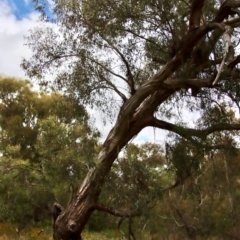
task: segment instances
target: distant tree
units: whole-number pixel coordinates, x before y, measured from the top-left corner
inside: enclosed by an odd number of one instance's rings
[[[144,225],[148,218],[149,212],[156,204],[157,200],[161,199],[162,195],[161,188],[162,183],[161,181],[165,163],[162,149],[158,144],[148,143],[138,145],[130,143],[125,149],[114,164],[110,173],[107,177],[100,199],[101,204],[96,207],[100,211],[96,211],[90,220],[87,226],[89,231],[101,231],[118,228],[123,235],[138,238],[141,236],[140,230]],[[117,211],[113,214],[117,209],[121,209],[121,211]],[[111,212],[114,216],[107,214]],[[113,208],[109,206],[115,206]]]
[[[151,226],[154,226],[154,218],[163,227],[161,232],[155,225],[155,235],[159,237],[165,236],[180,239],[206,239],[210,238],[227,239],[235,238],[239,237],[238,224],[239,207],[237,206],[239,191],[238,192],[239,146],[235,140],[238,135],[237,131],[227,132],[229,131],[221,131],[212,134],[199,145],[178,136],[172,137],[167,146],[168,151],[166,156],[167,166],[166,171],[171,174],[168,180],[169,184],[173,180],[171,187],[164,188],[163,197],[158,203],[151,215]],[[224,113],[220,122],[238,121],[234,116],[234,112],[231,111],[223,104],[208,109],[198,123],[198,127],[204,126],[213,125],[216,120],[220,112]],[[202,148],[201,145],[203,144],[210,147]]]
[[[0,220],[19,223],[19,230],[26,224],[33,222],[44,221],[50,216],[52,204],[57,201],[65,206],[70,199],[70,197],[77,189],[77,182],[83,180],[83,176],[87,173],[89,168],[93,165],[93,161],[98,141],[99,133],[92,128],[88,123],[88,115],[83,107],[68,98],[56,93],[48,94],[40,93],[32,90],[29,82],[8,77],[0,77],[0,151],[1,155],[0,160],[0,171],[1,175],[0,194],[0,202],[1,206],[0,213]]]
[[[22,66],[30,77],[39,79],[40,83],[62,91],[68,96],[78,101],[102,111],[114,119],[115,124],[104,142],[95,161],[95,166],[88,173],[72,202],[65,210],[56,205],[58,209],[54,226],[54,238],[63,240],[78,239],[93,211],[99,207],[98,199],[107,175],[119,153],[133,137],[146,127],[153,127],[173,132],[204,148],[214,147],[201,142],[214,132],[239,130],[240,126],[238,122],[229,121],[225,122],[221,121],[224,115],[221,111],[217,114],[216,121],[198,128],[182,124],[172,118],[177,112],[183,114],[193,111],[200,119],[210,107],[226,100],[229,107],[239,107],[239,71],[238,28],[240,24],[239,10],[240,2],[235,0],[215,1],[194,0],[180,1],[167,0],[135,1],[131,0],[111,1],[107,0],[79,1],[52,1],[51,7],[48,0],[35,0],[36,6],[42,13],[43,21],[52,21],[57,23],[58,28],[55,32],[51,27],[33,29],[27,39],[27,43],[33,52],[32,58],[23,61]],[[46,76],[54,72],[55,77],[48,82]]]
[[[128,234],[135,236],[132,228],[132,224],[140,221],[140,216],[147,215],[149,214],[149,210],[154,206],[157,200],[161,199],[162,195],[161,189],[165,187],[161,180],[165,162],[162,148],[157,144],[147,143],[139,145],[133,144],[131,143],[124,149],[123,154],[113,165],[111,173],[108,175],[101,197],[101,201],[104,201],[105,205],[112,206],[118,209],[122,209],[122,213],[119,215],[118,228],[120,228],[123,221],[131,214],[131,218],[128,223]],[[100,204],[98,210],[107,210]],[[139,224],[139,228],[143,228],[143,225]],[[133,217],[138,217],[136,222]],[[125,208],[125,215],[123,214]]]

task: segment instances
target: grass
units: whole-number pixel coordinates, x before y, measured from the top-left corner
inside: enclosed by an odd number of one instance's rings
[[[48,229],[44,230],[40,229],[42,228],[32,227],[27,227],[21,231],[21,235],[20,239],[19,236],[16,231],[17,226],[13,224],[1,223],[0,224],[0,240],[30,240],[52,240],[51,230]],[[83,240],[123,240],[125,239],[122,233],[121,232],[116,230],[117,231],[106,231],[102,233],[90,232],[84,232],[82,235]]]

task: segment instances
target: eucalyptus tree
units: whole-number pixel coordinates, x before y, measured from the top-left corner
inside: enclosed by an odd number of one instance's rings
[[[56,213],[54,219],[54,238],[67,240],[72,239],[78,239],[93,211],[97,209],[104,210],[116,215],[130,216],[131,212],[127,213],[99,204],[98,199],[107,174],[122,148],[145,127],[153,127],[173,132],[203,147],[207,147],[201,141],[216,131],[229,130],[240,130],[240,124],[230,121],[221,123],[221,116],[217,117],[215,122],[210,125],[200,128],[179,124],[171,118],[177,111],[183,114],[182,108],[186,112],[194,111],[200,118],[208,108],[226,99],[229,107],[239,107],[239,70],[238,65],[240,58],[238,51],[238,33],[240,22],[239,11],[240,1],[234,0],[219,1],[189,0],[176,1],[172,0],[91,0],[53,0],[50,5],[48,0],[35,0],[36,6],[42,13],[42,20],[56,24],[48,24],[46,28],[38,27],[32,30],[26,40],[33,53],[31,58],[23,60],[22,65],[30,77],[37,79],[41,83],[57,89],[85,104],[100,110],[115,122],[100,150],[95,160],[95,165],[88,173],[72,202],[64,210],[60,205],[55,205]],[[53,73],[51,80],[45,80]]]
[[[1,176],[0,193],[0,202],[1,206],[0,213],[0,220],[19,224],[18,231],[26,225],[33,222],[44,221],[49,218],[52,204],[57,201],[63,204],[69,200],[71,194],[66,195],[65,192],[73,192],[77,190],[77,182],[82,180],[88,169],[91,167],[98,143],[99,132],[92,128],[88,121],[89,117],[84,107],[58,93],[47,94],[34,91],[31,88],[30,82],[8,77],[0,76],[0,172]]]
[[[190,141],[180,137],[175,138],[172,142],[167,144],[167,161],[169,165],[167,171],[171,172],[175,181],[174,188],[168,188],[171,194],[164,194],[163,198],[155,212],[155,219],[158,219],[167,234],[183,239],[193,239],[222,238],[224,239],[230,237],[235,238],[239,235],[237,231],[238,220],[237,216],[239,210],[236,204],[238,197],[238,189],[237,184],[238,174],[238,170],[239,147],[236,141],[238,135],[237,131],[220,131],[212,134],[208,138],[204,140],[207,145],[218,146],[216,149],[212,147],[203,149],[194,144]],[[198,123],[198,127],[212,125],[215,121],[219,122],[218,117],[221,117],[221,123],[225,122],[234,121],[235,115],[233,111],[229,111],[224,104],[215,106],[207,110]],[[164,231],[161,232],[157,231],[159,238],[164,235]],[[224,113],[224,116],[220,113]]]

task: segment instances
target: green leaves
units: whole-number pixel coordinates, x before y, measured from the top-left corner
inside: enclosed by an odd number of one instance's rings
[[[99,133],[88,124],[88,115],[84,107],[77,102],[72,100],[57,93],[48,94],[33,91],[27,81],[20,80],[6,77],[0,77],[0,84],[1,108],[0,117],[1,137],[0,146],[1,156],[0,160],[1,182],[0,186],[1,198],[1,203],[5,206],[0,214],[2,220],[18,222],[37,221],[41,219],[45,219],[53,202],[58,200],[63,204],[67,204],[71,194],[68,190],[70,185],[76,190],[78,182],[82,180],[83,176],[94,163],[93,159],[96,153],[96,149]]]
[[[159,191],[161,188],[161,172],[164,167],[164,159],[161,147],[156,144],[147,143],[142,145],[129,144],[126,148],[123,154],[114,165],[106,183],[106,187],[103,192],[103,195],[110,206],[114,206],[115,208],[128,209],[137,209],[141,211],[148,211],[148,205],[156,198],[161,198],[161,191]],[[143,207],[144,205],[144,209],[140,209]]]

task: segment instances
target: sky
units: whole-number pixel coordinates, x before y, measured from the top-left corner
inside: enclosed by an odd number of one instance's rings
[[[33,6],[30,1],[24,0],[0,0],[0,74],[22,78],[26,78],[24,73],[20,66],[21,61],[23,57],[31,57],[31,52],[24,44],[24,38],[28,33],[29,30],[37,25],[38,13],[33,11]]]
[[[21,20],[21,19],[30,14],[34,11],[34,9],[33,2],[30,0],[6,0],[5,2],[9,4],[7,5],[10,5],[13,12],[17,19]]]
[[[27,36],[30,29],[31,29],[38,25],[39,13],[35,11],[31,0],[0,0],[0,75],[13,76],[19,78],[27,79],[27,77],[23,71],[20,66],[21,60],[24,58],[29,58],[31,55],[31,50],[27,48],[24,44],[24,36]],[[139,143],[149,142],[163,143],[166,133],[159,130],[155,130],[151,128],[144,128],[141,132],[132,142]],[[113,125],[108,122],[105,126],[103,123],[102,118],[100,113],[92,112],[93,120],[96,127],[98,128],[102,135],[101,140],[103,141],[106,137]]]

